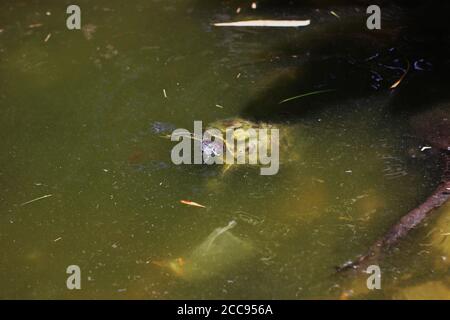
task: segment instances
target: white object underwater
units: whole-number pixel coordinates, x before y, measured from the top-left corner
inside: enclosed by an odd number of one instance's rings
[[[208,237],[209,241],[207,244],[207,245],[206,249],[209,250],[213,242],[221,235],[231,229],[237,224],[235,220],[231,220],[228,225],[222,228],[218,228],[213,231]]]
[[[177,276],[186,280],[195,281],[207,279],[228,272],[234,267],[239,266],[239,263],[251,256],[254,251],[251,244],[233,235],[230,230],[237,225],[236,221],[232,220],[224,227],[217,228],[207,236],[205,240],[196,247],[183,260],[183,265],[178,264],[176,259],[167,264]]]
[[[310,20],[249,20],[245,21],[228,22],[218,23],[214,23],[213,26],[226,27],[298,27],[307,26],[310,24]]]

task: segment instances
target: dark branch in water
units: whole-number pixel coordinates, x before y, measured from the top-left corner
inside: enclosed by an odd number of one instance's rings
[[[450,153],[446,151],[443,155],[444,167],[443,180],[431,195],[420,205],[402,217],[399,222],[392,227],[385,235],[374,243],[369,249],[368,253],[360,257],[356,260],[338,267],[338,272],[339,272],[351,269],[356,270],[361,269],[379,259],[384,252],[393,246],[411,230],[418,226],[427,217],[446,202],[450,197]]]

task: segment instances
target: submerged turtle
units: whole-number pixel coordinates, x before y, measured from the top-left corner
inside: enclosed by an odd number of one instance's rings
[[[246,119],[238,118],[230,118],[216,121],[212,123],[206,128],[206,132],[212,132],[209,136],[203,138],[201,146],[202,150],[204,163],[211,164],[217,156],[221,159],[218,163],[224,163],[224,172],[228,171],[234,164],[267,165],[261,156],[278,156],[278,154],[287,150],[292,146],[292,139],[290,133],[292,127],[287,127],[282,125],[276,126],[272,124],[261,122],[254,122]],[[291,153],[290,159],[292,160],[293,153]]]
[[[293,135],[295,126],[291,124],[272,124],[264,122],[257,122],[237,117],[218,120],[211,123],[205,128],[204,134],[200,137],[188,132],[176,134],[200,142],[203,164],[218,164],[223,165],[223,173],[227,172],[234,164],[246,164],[256,166],[261,168],[261,173],[271,175],[277,173],[280,161],[279,155],[282,154],[284,163],[298,159],[297,152],[294,151]],[[160,122],[154,122],[151,126],[151,131],[159,136],[163,138],[171,139],[175,128],[172,124]]]

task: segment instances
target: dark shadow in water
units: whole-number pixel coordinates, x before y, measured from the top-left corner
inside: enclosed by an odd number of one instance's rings
[[[290,58],[289,75],[276,79],[267,90],[255,97],[242,111],[242,116],[251,119],[275,122],[315,116],[331,103],[345,106],[346,102],[384,92],[391,94],[389,110],[399,113],[413,113],[450,100],[449,80],[448,73],[450,66],[450,40],[448,36],[450,29],[447,16],[450,11],[450,4],[429,2],[413,3],[406,1],[382,1],[377,3],[382,7],[382,31],[368,31],[365,27],[365,9],[372,1],[304,1],[300,3],[293,1],[259,1],[257,10],[249,9],[249,1],[230,0],[226,1],[211,1],[199,0],[195,9],[202,11],[204,16],[205,10],[223,20],[249,19],[255,16],[276,19],[298,18],[310,17],[315,23],[311,30],[305,33],[298,32],[270,51],[280,59]],[[307,97],[280,104],[281,100],[301,94],[326,89],[334,89],[335,91]],[[218,36],[230,37],[243,30],[235,29]],[[339,8],[340,19],[336,19],[329,12],[335,8]],[[405,76],[395,90],[390,89],[402,76],[406,72]],[[239,15],[235,13],[237,7],[243,7]],[[256,32],[267,32],[259,28]],[[260,41],[261,37],[254,37]]]
[[[450,27],[447,23],[450,10],[450,4],[443,4],[439,7],[434,3],[422,1],[419,5],[403,5],[404,1],[389,1],[391,5],[382,32],[369,32],[354,27],[358,22],[343,23],[334,30],[323,28],[311,29],[320,41],[312,41],[313,46],[308,46],[308,55],[305,56],[305,47],[295,45],[296,41],[279,45],[274,51],[299,56],[298,65],[293,62],[291,75],[277,78],[268,89],[254,98],[242,111],[242,116],[252,119],[268,121],[289,121],[319,116],[324,109],[332,104],[348,108],[354,106],[352,101],[382,93],[392,95],[386,110],[390,119],[410,123],[416,114],[443,104],[449,106],[450,96],[448,72],[450,68],[450,39],[449,35]],[[428,115],[429,122],[419,118],[421,124],[426,122],[426,127],[416,131],[418,137],[426,138],[435,133],[432,128],[443,116]],[[292,4],[292,1],[259,1],[271,5],[266,7],[267,12],[282,12],[285,7],[301,8]],[[310,96],[280,104],[282,100],[299,94],[323,89],[335,89],[336,91]],[[231,14],[234,6],[243,1],[226,1],[220,3],[228,3],[227,14]],[[436,159],[429,159],[422,165],[436,168]],[[317,7],[318,1],[307,1],[312,7]],[[450,117],[449,107],[441,109]],[[272,18],[284,18],[283,12],[279,14]],[[436,184],[441,176],[436,175]],[[341,16],[341,20],[345,20],[346,16]],[[293,9],[286,16],[292,15]],[[395,85],[399,79],[403,80]],[[306,8],[311,12],[311,7]],[[320,19],[319,15],[314,17]]]

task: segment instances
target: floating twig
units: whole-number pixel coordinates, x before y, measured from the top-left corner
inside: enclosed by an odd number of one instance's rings
[[[53,196],[52,194],[48,194],[43,196],[42,196],[28,201],[21,204],[19,205],[22,206],[23,206],[39,200],[40,200]]]
[[[250,20],[246,21],[237,21],[233,22],[215,23],[212,25],[223,27],[296,27],[307,26],[310,24],[310,20]]]
[[[336,91],[336,89],[327,89],[325,90],[320,90],[307,93],[303,94],[302,94],[285,99],[279,102],[279,104],[285,103],[296,99],[308,96],[315,95],[328,92]]]
[[[203,208],[207,208],[206,207],[198,203],[192,201],[184,200],[180,200],[180,203],[191,206]]]
[[[30,28],[37,28],[43,26],[43,24],[41,23],[34,23],[36,24],[31,24],[27,27]]]
[[[335,12],[331,10],[330,13],[332,15],[339,19],[340,19],[340,16]]]

